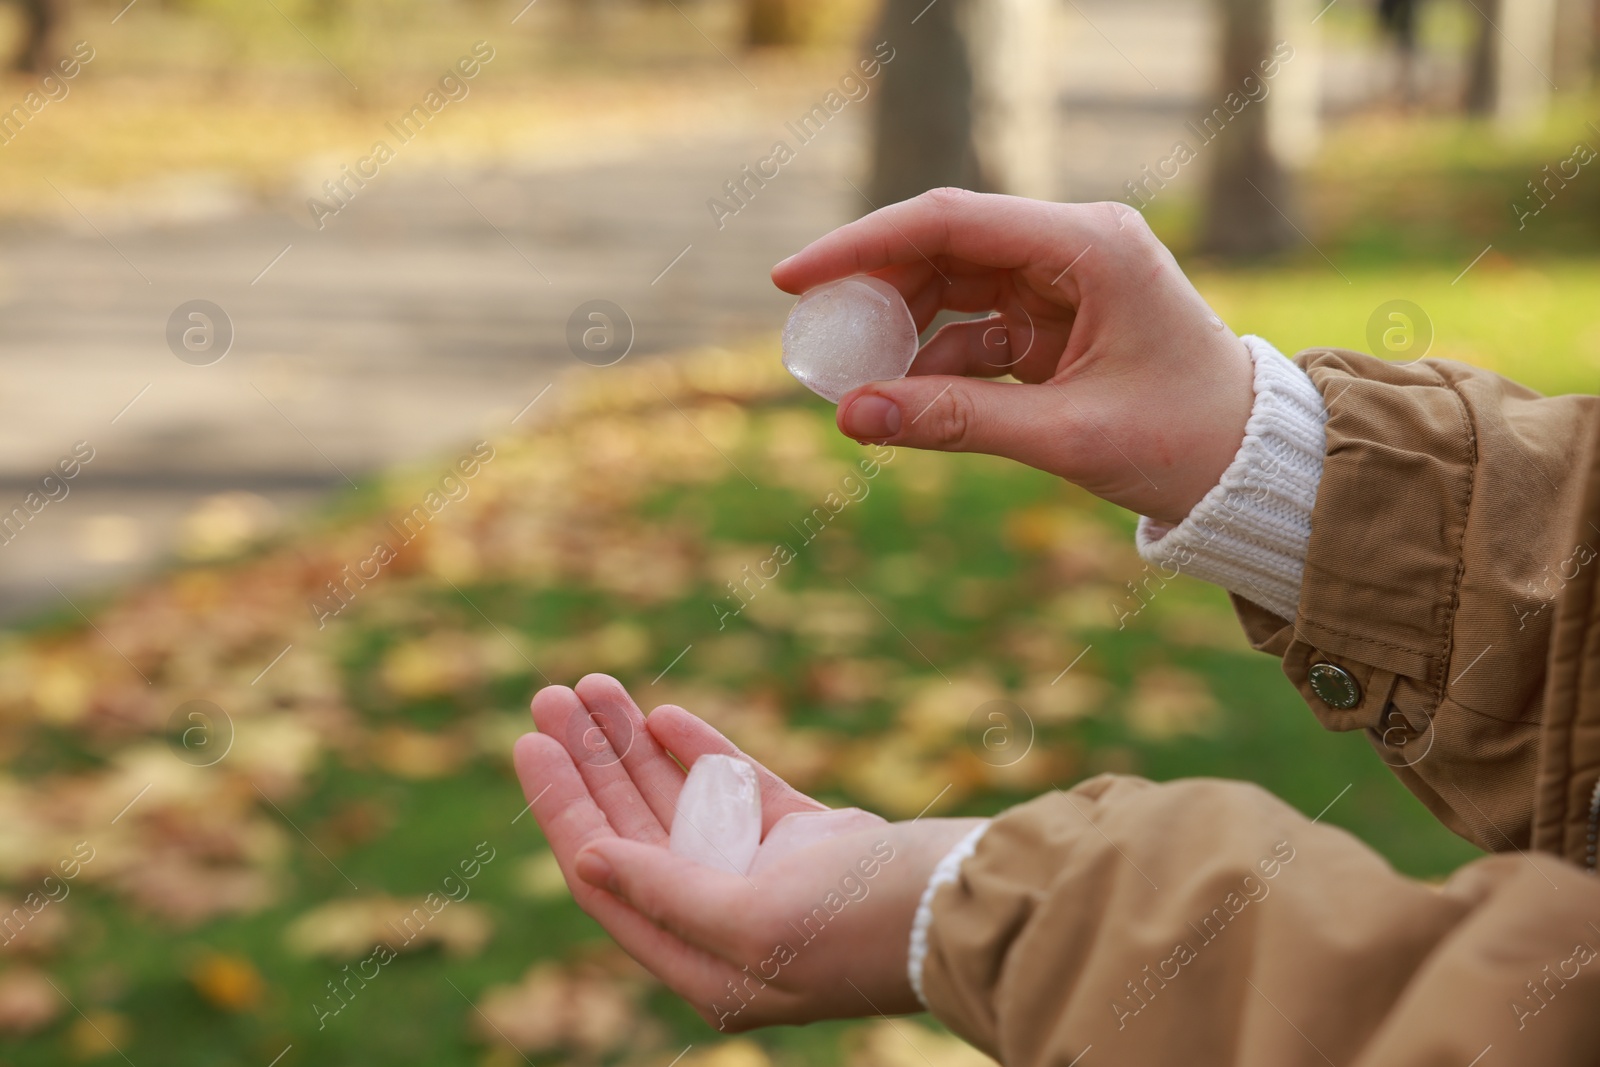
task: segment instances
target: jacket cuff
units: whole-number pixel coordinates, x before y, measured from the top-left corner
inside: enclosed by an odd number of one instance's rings
[[[929,1006],[923,992],[922,973],[928,949],[928,931],[933,918],[932,903],[938,889],[956,880],[962,863],[973,854],[981,837],[990,826],[989,820],[971,829],[936,865],[922,894],[915,914],[911,932],[907,966],[910,984],[919,1002],[926,1010]]]
[[[1255,400],[1239,452],[1220,480],[1181,523],[1171,527],[1142,516],[1135,540],[1141,557],[1169,578],[1183,573],[1220,586],[1286,619],[1295,619],[1311,530],[1311,517],[1324,464],[1327,414],[1320,393],[1307,374],[1260,337],[1242,338],[1253,359]]]

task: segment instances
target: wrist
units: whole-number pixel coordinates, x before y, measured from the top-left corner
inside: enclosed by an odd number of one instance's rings
[[[1226,349],[1216,359],[1206,361],[1205,390],[1200,396],[1189,395],[1182,402],[1206,413],[1200,432],[1188,444],[1188,454],[1173,471],[1173,489],[1160,515],[1151,513],[1150,518],[1169,526],[1178,524],[1210,493],[1233,463],[1245,438],[1255,401],[1255,362],[1246,341],[1228,332]]]
[[[1243,440],[1220,479],[1180,523],[1171,524],[1148,518],[1141,520],[1136,543],[1141,556],[1170,578],[1181,572],[1227,589],[1289,620],[1295,616],[1326,444],[1326,412],[1319,391],[1302,370],[1259,337],[1244,339],[1254,361],[1254,403]]]
[[[982,818],[923,818],[893,825],[888,836],[896,857],[883,868],[892,877],[878,888],[884,892],[885,908],[874,925],[870,963],[865,968],[863,989],[869,991],[877,1009],[887,1014],[915,1013],[924,1010],[907,971],[907,954],[917,913],[936,867],[963,839],[989,822]],[[862,1003],[863,1015],[868,1006]]]
[[[933,868],[921,895],[914,917],[909,941],[906,971],[908,980],[917,1001],[925,1010],[929,1007],[922,980],[923,971],[929,949],[929,934],[933,919],[933,900],[943,887],[957,881],[960,876],[962,866],[975,852],[978,844],[991,825],[991,819],[979,820],[948,849]]]

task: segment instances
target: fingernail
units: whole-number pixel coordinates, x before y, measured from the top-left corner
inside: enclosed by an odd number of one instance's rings
[[[603,857],[593,852],[584,852],[577,857],[574,870],[582,880],[592,885],[614,893],[618,890],[614,869]]]
[[[851,403],[843,414],[843,428],[847,434],[858,439],[877,440],[893,437],[901,429],[901,417],[897,405],[885,397],[869,394],[858,398]]]

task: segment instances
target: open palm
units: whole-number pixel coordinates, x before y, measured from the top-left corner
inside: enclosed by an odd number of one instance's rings
[[[539,691],[531,706],[539,733],[526,735],[515,746],[515,761],[521,783],[577,903],[639,961],[692,1004],[708,1021],[726,1023],[715,1006],[735,981],[749,983],[749,967],[770,954],[784,922],[852,873],[878,842],[880,857],[896,826],[859,809],[831,809],[796,790],[746,755],[716,730],[684,709],[666,705],[645,716],[616,679],[590,674],[573,689],[555,686]],[[756,769],[761,792],[763,844],[747,877],[712,869],[671,853],[666,847],[688,764],[709,753],[743,758]],[[811,951],[802,966],[789,969],[782,982],[764,983],[760,1007],[736,1020],[736,1029],[770,1021],[849,1014],[835,980],[822,998],[813,987],[825,985],[830,966],[824,953]],[[635,846],[626,869],[595,876],[596,846],[618,840]],[[904,931],[892,927],[884,936],[903,945]],[[858,938],[832,937],[838,947]],[[850,924],[869,920],[857,913]]]

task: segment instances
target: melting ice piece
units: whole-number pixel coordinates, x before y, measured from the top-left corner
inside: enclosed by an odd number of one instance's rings
[[[682,788],[670,832],[670,851],[703,864],[742,875],[748,871],[760,842],[762,820],[759,787],[755,770],[742,760],[722,755],[703,755],[694,762]]]
[[[758,872],[790,854],[833,837],[870,827],[887,825],[882,818],[858,808],[844,808],[819,811],[793,812],[782,817],[775,823],[764,838],[750,873]]]
[[[787,370],[805,386],[835,404],[850,390],[869,382],[899,379],[906,375],[919,346],[916,327],[905,301],[894,287],[873,276],[857,275],[815,287],[803,294],[789,315],[782,337],[783,361]]]

